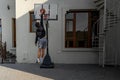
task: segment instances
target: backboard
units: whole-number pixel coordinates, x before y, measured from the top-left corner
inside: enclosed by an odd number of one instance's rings
[[[46,12],[45,11],[45,15],[49,15],[47,16],[48,18],[48,20],[57,20],[58,18],[58,8],[57,4],[34,4],[34,18],[37,20],[41,19],[40,18],[40,13],[41,15],[40,11],[43,7],[44,8]]]

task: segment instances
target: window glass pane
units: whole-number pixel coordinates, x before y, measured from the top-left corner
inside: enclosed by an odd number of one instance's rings
[[[65,47],[73,47],[73,21],[66,20],[66,29],[65,36],[66,34],[65,39]]]
[[[66,31],[69,32],[73,31],[73,22],[71,21],[67,21],[66,24]]]
[[[34,17],[35,17],[34,14],[31,14],[32,22],[32,32],[35,32],[36,30]]]
[[[97,24],[94,23],[98,20],[99,16],[99,12],[97,11],[93,12],[92,13],[92,17],[91,15],[92,19],[92,47],[98,47],[99,45],[99,39],[98,36],[99,38],[98,32],[99,34],[99,23],[95,23]]]
[[[88,13],[76,13],[76,47],[87,47],[88,41]]]
[[[73,19],[73,13],[67,13],[66,15],[66,19]]]

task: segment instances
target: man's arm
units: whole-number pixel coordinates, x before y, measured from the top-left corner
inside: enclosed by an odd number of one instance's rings
[[[41,17],[40,24],[43,28],[44,27],[43,22],[43,14],[41,14]]]
[[[38,37],[37,34],[37,30],[36,32],[35,43],[36,46],[37,44]]]

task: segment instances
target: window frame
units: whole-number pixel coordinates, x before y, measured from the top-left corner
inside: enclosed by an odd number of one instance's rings
[[[32,15],[34,15],[34,11],[29,11],[29,23],[30,27],[29,30],[32,34],[33,33],[36,31],[32,31],[32,24],[33,26],[32,22],[36,20],[32,19]]]
[[[15,49],[16,47],[16,18],[12,18],[12,45]]]
[[[88,13],[88,25],[89,27],[88,27],[88,46],[87,47],[75,47],[75,45],[73,45],[73,47],[66,47],[66,42],[65,41],[66,41],[66,37],[65,36],[67,35],[65,33],[66,33],[66,17],[64,18],[65,21],[64,22],[65,22],[65,30],[64,30],[65,32],[64,32],[64,48],[63,49],[71,49],[72,51],[73,49],[80,49],[81,48],[81,49],[84,49],[87,48],[88,49],[88,48],[92,48],[92,19],[91,19],[91,14],[92,14],[92,12],[97,11],[96,9],[74,9],[74,10],[69,10],[70,13]],[[77,29],[73,28],[74,30],[73,32],[75,33],[73,34],[75,36],[76,35],[76,31],[75,30]],[[76,22],[76,18],[74,19],[74,22]],[[74,41],[76,41],[76,38],[74,37]],[[65,11],[65,14],[66,14],[66,12],[68,12],[68,11]],[[73,25],[76,26],[76,24]],[[75,17],[76,15],[74,14]],[[74,44],[76,43],[74,42]],[[66,16],[66,15],[65,15]],[[75,32],[74,31],[75,31]],[[90,33],[90,34],[89,34]]]
[[[1,32],[0,37],[0,41],[2,41],[2,19],[0,17],[0,24]]]

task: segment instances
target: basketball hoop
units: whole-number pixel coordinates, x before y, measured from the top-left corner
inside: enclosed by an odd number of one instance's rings
[[[57,4],[52,4],[44,3],[42,4],[34,4],[34,19],[38,20],[41,19],[40,16],[43,15],[43,19],[46,20],[44,19],[51,20],[58,20],[58,8]]]

